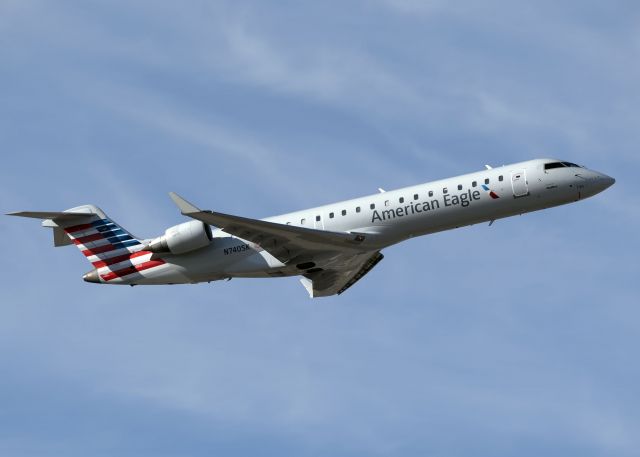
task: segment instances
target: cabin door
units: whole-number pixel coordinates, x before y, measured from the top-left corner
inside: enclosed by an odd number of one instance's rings
[[[511,173],[511,180],[514,198],[525,196],[529,194],[528,186],[526,178],[526,170],[521,170],[519,171],[515,171]]]

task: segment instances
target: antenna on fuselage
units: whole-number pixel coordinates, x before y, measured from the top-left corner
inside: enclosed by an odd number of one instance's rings
[[[385,193],[386,191],[384,189],[380,188],[378,188],[378,191],[381,193]]]
[[[489,165],[485,164],[486,169],[488,170],[492,170],[493,168]]]

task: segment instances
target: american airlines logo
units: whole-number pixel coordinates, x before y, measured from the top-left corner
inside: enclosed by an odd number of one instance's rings
[[[374,209],[371,222],[391,220],[417,214],[427,212],[445,207],[450,207],[457,206],[468,207],[474,201],[481,200],[481,192],[477,190],[473,191],[469,189],[467,192],[460,194],[444,194],[441,199],[435,198],[429,201],[419,202],[411,202],[406,205],[379,211]],[[494,192],[490,191],[492,198],[499,198]]]

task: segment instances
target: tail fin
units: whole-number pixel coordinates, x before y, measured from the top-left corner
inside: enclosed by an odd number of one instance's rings
[[[131,254],[142,249],[142,242],[112,220],[99,208],[93,205],[84,205],[61,212],[23,212],[11,213],[8,215],[43,219],[42,226],[53,228],[54,246],[61,246],[75,244],[96,269],[114,264],[130,258]]]
[[[84,205],[61,212],[24,212],[12,213],[8,215],[44,219],[42,225],[53,229],[55,246],[75,244],[95,268],[83,276],[84,281],[96,283],[125,284],[142,277],[140,272],[163,265],[165,261],[160,258],[153,258],[153,253],[144,249],[145,245],[139,240],[113,221],[98,207],[91,205]]]

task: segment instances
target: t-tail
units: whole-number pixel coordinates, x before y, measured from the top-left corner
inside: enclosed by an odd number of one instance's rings
[[[83,276],[84,281],[95,283],[123,283],[140,276],[138,272],[166,263],[160,259],[152,259],[153,252],[144,250],[144,244],[111,219],[99,208],[93,205],[83,205],[61,212],[16,212],[9,215],[43,219],[42,225],[53,229],[54,246],[75,245],[95,268]]]

